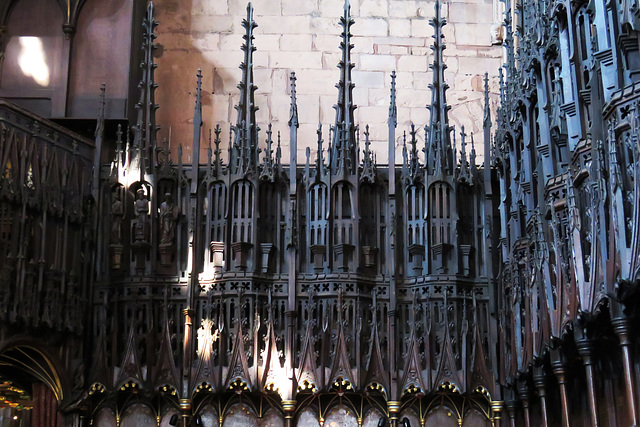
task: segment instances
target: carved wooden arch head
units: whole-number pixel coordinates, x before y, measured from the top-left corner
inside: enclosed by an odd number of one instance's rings
[[[87,0],[48,0],[51,1],[55,1],[59,6],[63,14],[63,31],[68,36],[74,34],[80,12]],[[20,0],[0,0],[0,29],[6,29],[10,15],[13,9]]]

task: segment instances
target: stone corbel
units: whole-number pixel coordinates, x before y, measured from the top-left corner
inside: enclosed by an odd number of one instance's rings
[[[243,242],[235,242],[231,244],[235,255],[235,266],[236,270],[241,271],[246,271],[248,264],[250,253],[253,247],[253,243]]]
[[[269,270],[269,266],[271,258],[271,255],[273,251],[274,247],[273,243],[261,243],[260,245],[261,249],[262,261],[261,271],[263,274],[267,274]]]
[[[349,267],[352,257],[353,252],[355,248],[354,246],[349,244],[342,243],[334,246],[334,260],[338,269],[343,272],[349,271]]]
[[[215,273],[221,273],[224,267],[224,250],[225,246],[224,242],[214,242],[213,240],[210,244],[210,249],[213,255],[213,265]]]
[[[324,265],[326,250],[326,245],[311,245],[310,248],[311,253],[313,262],[313,266],[316,273],[321,273],[324,269]]]
[[[409,246],[409,252],[411,264],[414,271],[417,275],[421,275],[422,273],[425,254],[425,249],[424,245],[413,244]]]

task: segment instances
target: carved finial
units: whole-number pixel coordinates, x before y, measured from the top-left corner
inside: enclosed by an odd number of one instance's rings
[[[94,136],[97,138],[103,138],[104,129],[105,113],[105,109],[106,103],[105,99],[106,87],[106,83],[102,83],[100,90],[100,102],[98,120]]]
[[[200,151],[201,135],[201,129],[203,125],[202,114],[202,73],[200,68],[198,68],[197,76],[196,96],[193,120],[193,127],[192,160],[192,189],[195,193],[198,179],[198,171]]]
[[[490,102],[489,91],[489,78],[488,73],[485,73],[484,80],[484,126],[489,126],[490,128],[491,122]]]
[[[291,72],[290,77],[290,89],[291,93],[290,110],[290,116],[288,124],[290,127],[294,127],[299,128],[298,114],[296,94],[296,82],[297,78],[296,77],[295,72]]]
[[[323,147],[322,128],[322,124],[319,124],[317,131],[317,149],[316,170],[317,176],[321,176],[323,171],[324,166],[323,151]]]
[[[376,172],[376,167],[375,160],[373,154],[370,149],[371,142],[370,141],[369,125],[366,125],[364,134],[365,138],[365,145],[361,177],[364,180],[373,183],[375,180]]]
[[[394,69],[391,74],[391,88],[390,90],[391,94],[390,98],[389,117],[389,124],[397,127],[397,116],[396,93],[396,73]]]
[[[147,12],[143,24],[144,31],[142,48],[144,52],[144,56],[140,66],[143,70],[142,74],[142,78],[139,85],[140,91],[140,97],[139,102],[135,105],[138,111],[138,115],[136,124],[135,145],[139,146],[144,154],[142,160],[144,167],[140,167],[141,179],[145,170],[151,174],[154,167],[153,163],[156,146],[156,135],[159,128],[156,125],[155,113],[159,106],[155,102],[155,92],[158,86],[155,82],[154,76],[157,65],[154,61],[154,52],[157,48],[155,31],[158,24],[154,17],[154,10],[153,3],[150,3],[147,8]]]
[[[350,14],[350,6],[349,1],[345,0],[344,7],[344,13],[340,21],[342,28],[340,48],[341,52],[341,59],[338,66],[340,73],[340,80],[336,86],[339,92],[338,101],[334,108],[336,109],[335,132],[333,136],[333,150],[330,161],[334,172],[354,173],[357,168],[356,160],[357,156],[355,144],[356,136],[354,113],[356,107],[353,103],[353,90],[355,86],[352,80],[351,73],[354,65],[351,61],[351,51],[354,47],[351,43],[351,26],[355,23]]]
[[[435,17],[430,21],[430,25],[434,28],[433,43],[432,47],[434,58],[433,62],[430,66],[433,72],[433,81],[429,86],[432,92],[432,99],[431,104],[427,107],[430,112],[430,129],[428,147],[432,147],[437,153],[435,157],[444,164],[436,165],[436,169],[441,169],[451,172],[450,168],[453,162],[453,151],[451,145],[449,130],[448,112],[450,108],[447,103],[446,98],[446,92],[449,87],[445,80],[444,72],[447,68],[443,58],[443,53],[446,48],[444,41],[444,37],[442,30],[446,23],[446,19],[441,16],[441,4],[439,0],[435,4]]]
[[[244,42],[242,46],[242,50],[244,54],[244,60],[240,67],[242,70],[242,80],[237,86],[240,90],[240,97],[238,105],[235,107],[238,113],[236,125],[236,139],[234,153],[234,157],[240,157],[239,161],[229,162],[240,166],[234,167],[234,173],[246,173],[253,170],[257,167],[258,159],[258,133],[259,129],[256,123],[256,112],[258,108],[255,104],[255,99],[254,94],[258,87],[254,84],[253,67],[253,54],[256,49],[253,43],[254,37],[253,32],[257,25],[253,19],[254,8],[250,2],[247,7],[247,17],[242,21],[242,25],[245,29]]]
[[[221,158],[221,152],[220,148],[221,138],[220,140],[221,129],[218,123],[214,131],[215,137],[214,142],[215,146],[214,155],[214,159],[215,164],[214,169],[214,173],[218,176],[221,172],[222,167]]]

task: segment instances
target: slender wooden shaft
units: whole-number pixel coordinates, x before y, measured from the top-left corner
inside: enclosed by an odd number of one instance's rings
[[[634,383],[634,377],[632,360],[629,336],[629,323],[627,317],[620,317],[612,321],[615,331],[619,338],[622,354],[625,383],[626,400],[629,424],[634,426],[638,424],[638,415],[637,408],[636,391]]]
[[[539,396],[541,405],[542,425],[544,427],[548,427],[548,418],[546,396],[546,376],[544,372],[541,368],[537,368],[533,378],[534,379],[534,383],[538,391]]]
[[[585,369],[585,373],[587,382],[587,389],[589,402],[591,425],[594,427],[599,427],[597,408],[597,400],[595,390],[592,355],[593,349],[593,344],[591,340],[587,338],[583,338],[576,341],[578,352],[582,358]]]

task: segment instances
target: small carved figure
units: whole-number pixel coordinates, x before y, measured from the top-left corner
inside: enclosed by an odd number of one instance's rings
[[[120,199],[120,195],[117,191],[114,195],[114,200],[111,206],[111,244],[121,244],[122,239],[121,234],[121,226],[124,214],[124,207]]]
[[[178,215],[178,208],[174,203],[170,193],[165,193],[165,201],[161,204],[160,211],[160,220],[161,234],[160,243],[173,243],[175,236],[175,226]]]
[[[500,23],[496,23],[492,24],[490,28],[491,44],[494,45],[500,45],[502,44],[504,39],[503,28],[503,24],[501,21]]]
[[[135,225],[134,240],[137,242],[141,242],[148,241],[149,227],[148,218],[149,206],[149,202],[147,199],[143,189],[139,189],[137,192],[137,199],[135,203],[135,212],[137,220]]]

